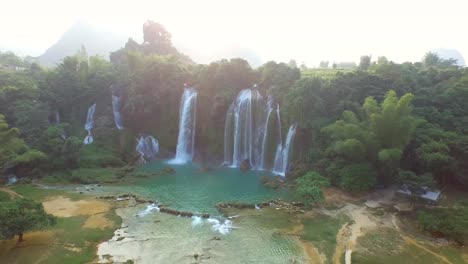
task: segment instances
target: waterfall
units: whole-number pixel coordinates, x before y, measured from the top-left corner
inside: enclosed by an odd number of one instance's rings
[[[263,170],[270,169],[272,165],[268,161],[270,150],[275,147],[270,145],[274,142],[276,148],[273,163],[273,173],[284,176],[288,170],[291,147],[296,130],[296,125],[294,124],[290,127],[284,145],[283,144],[280,110],[279,104],[276,103],[274,97],[268,96],[266,104],[258,91],[251,89],[244,89],[238,95],[229,108],[226,115],[224,141],[224,165],[234,167],[239,167],[244,161],[248,161],[251,168]]]
[[[96,104],[94,104],[88,108],[86,121],[85,125],[85,129],[88,133],[83,142],[85,144],[89,144],[93,143],[93,138],[91,134],[91,131],[94,125],[94,115],[96,107]]]
[[[58,111],[55,111],[55,117],[54,115],[55,121],[54,121],[55,123],[53,124],[58,125],[60,124],[60,115]],[[60,135],[63,140],[66,140],[67,136],[65,131],[64,129],[61,135]]]
[[[154,158],[159,151],[159,143],[153,136],[149,135],[147,136],[142,136],[138,139],[137,140],[136,151],[140,154],[140,158],[143,163],[146,163],[147,160],[150,160]]]
[[[169,163],[178,164],[183,164],[192,161],[194,150],[195,131],[196,125],[196,107],[197,91],[192,88],[185,88],[181,99],[179,119],[179,129],[177,146],[176,151],[176,157]]]
[[[250,164],[250,167],[256,167],[255,165],[260,162],[260,157],[257,150],[259,140],[258,140],[260,133],[257,125],[258,121],[255,114],[256,108],[262,99],[260,94],[257,90],[243,89],[239,94],[229,108],[226,116],[225,133],[225,157],[224,164],[235,167],[239,167],[241,163],[247,160]]]
[[[122,130],[124,128],[120,111],[120,104],[121,98],[117,96],[113,95],[112,96],[112,106],[114,117],[115,124],[118,130]]]
[[[234,120],[234,104],[235,103],[231,104],[226,115],[225,127],[224,142],[224,165],[228,166],[232,164],[232,160],[233,156],[232,151],[232,136],[233,138],[232,132],[232,128]]]
[[[290,127],[287,134],[286,139],[284,146],[280,144],[278,146],[275,154],[275,158],[273,172],[278,175],[285,176],[289,166],[289,157],[293,141],[296,131],[297,126],[298,125],[294,124],[290,126]]]
[[[268,109],[263,130],[263,137],[261,149],[261,158],[260,162],[259,169],[264,170],[266,165],[265,166],[266,160],[267,146],[268,140],[270,115],[274,110],[273,106],[274,102],[274,98],[272,96],[268,96],[268,102],[267,100]]]
[[[60,116],[58,111],[55,111],[55,124],[60,124]]]

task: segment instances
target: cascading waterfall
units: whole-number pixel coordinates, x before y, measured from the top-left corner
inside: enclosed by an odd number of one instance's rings
[[[169,162],[175,164],[184,164],[188,162],[192,161],[194,150],[195,130],[196,126],[196,107],[197,91],[192,88],[185,88],[181,99],[180,110],[179,131],[178,135],[178,139],[176,151],[176,155],[174,159]]]
[[[255,110],[262,98],[258,90],[244,89],[239,94],[236,99],[229,108],[226,118],[225,131],[225,157],[224,164],[229,166],[238,167],[245,161],[249,162],[250,167],[256,167],[256,164],[260,164],[260,155],[259,151],[256,151],[260,140],[258,140],[260,134],[258,125],[259,121],[255,114]]]
[[[232,164],[233,153],[232,146],[233,148],[232,140],[232,136],[233,130],[232,130],[234,119],[234,109],[235,105],[233,102],[228,109],[226,116],[225,124],[224,145],[224,165],[228,166]]]
[[[149,135],[147,136],[142,136],[138,139],[137,140],[136,151],[140,154],[140,158],[143,163],[145,163],[149,160],[153,159],[159,152],[159,143],[153,136]]]
[[[54,123],[55,125],[59,125],[60,123],[60,115],[58,111],[55,111],[54,119],[55,117]],[[63,140],[66,140],[67,136],[65,131],[62,131],[64,132],[60,135]]]
[[[274,99],[272,96],[268,96],[268,100],[267,105],[268,105],[268,109],[265,121],[265,125],[262,132],[263,132],[262,147],[260,159],[260,164],[259,169],[261,170],[265,170],[266,164],[266,157],[268,145],[268,137],[269,131],[270,117],[274,110]],[[280,123],[278,118],[278,126],[281,132],[281,121]],[[279,105],[278,108],[279,110]],[[281,138],[280,141],[281,143]]]
[[[289,158],[290,152],[295,134],[297,126],[298,125],[294,124],[290,126],[286,139],[284,146],[280,144],[277,148],[275,155],[275,160],[274,164],[273,173],[283,176],[285,176],[289,166]]]
[[[93,105],[89,107],[87,113],[87,117],[85,125],[85,129],[88,133],[83,142],[85,144],[89,144],[93,143],[93,138],[91,134],[91,131],[94,126],[94,115],[96,107],[96,104],[93,104]]]
[[[55,124],[60,124],[60,116],[58,111],[55,111]]]
[[[112,96],[112,106],[115,124],[118,130],[122,130],[124,128],[120,111],[120,104],[121,98],[117,96],[113,95]]]

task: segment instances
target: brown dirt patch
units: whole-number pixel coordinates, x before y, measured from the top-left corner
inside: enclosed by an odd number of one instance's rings
[[[48,250],[53,243],[55,239],[53,231],[42,231],[40,232],[32,232],[24,234],[24,239],[25,241],[19,244],[17,242],[17,236],[13,239],[0,241],[0,262],[5,263],[39,263],[43,262],[47,258]]]
[[[104,229],[113,227],[114,223],[115,222],[111,221],[102,214],[98,214],[88,217],[83,226],[83,228],[95,228]]]
[[[305,251],[308,258],[308,263],[313,264],[324,263],[324,256],[321,255],[317,249],[311,242],[303,241],[302,240],[302,244],[303,246]]]
[[[336,187],[331,187],[324,189],[325,204],[333,204],[337,205],[346,204],[350,202],[355,202],[365,197],[365,194],[353,194],[347,193],[340,189]]]
[[[104,229],[109,228],[114,226],[114,222],[105,217],[105,213],[107,213],[111,208],[111,204],[101,201],[89,199],[90,200],[85,200],[73,201],[66,197],[59,196],[57,197],[53,197],[43,202],[44,207],[47,213],[53,214],[58,217],[69,217],[83,215],[88,217],[83,225],[83,228],[95,228]]]
[[[43,202],[44,208],[46,212],[54,215],[60,217],[69,217],[81,215],[93,215],[107,212],[111,208],[110,204],[101,201],[93,200],[85,200],[73,201],[66,197],[60,196],[56,197],[53,197]]]

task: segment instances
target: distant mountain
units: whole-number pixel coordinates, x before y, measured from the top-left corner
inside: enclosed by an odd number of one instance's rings
[[[444,59],[448,59],[452,58],[457,60],[457,65],[460,66],[464,67],[465,65],[465,61],[463,56],[458,50],[454,49],[438,48],[440,49],[435,49],[431,51],[437,53],[438,53],[439,56]]]
[[[94,27],[83,21],[77,21],[69,30],[64,33],[54,45],[47,49],[45,53],[38,57],[40,63],[47,66],[54,66],[58,63],[61,62],[64,57],[75,55],[80,50],[82,45],[84,46],[89,56],[102,55],[105,59],[109,59],[109,53],[122,47],[127,42],[128,37],[118,35],[114,33],[105,30],[101,30]]]

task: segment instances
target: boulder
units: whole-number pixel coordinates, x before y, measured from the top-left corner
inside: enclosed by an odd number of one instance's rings
[[[242,163],[241,163],[239,168],[241,169],[239,170],[245,170],[243,171],[250,170],[251,168],[250,162],[247,158],[246,160],[242,161]]]

